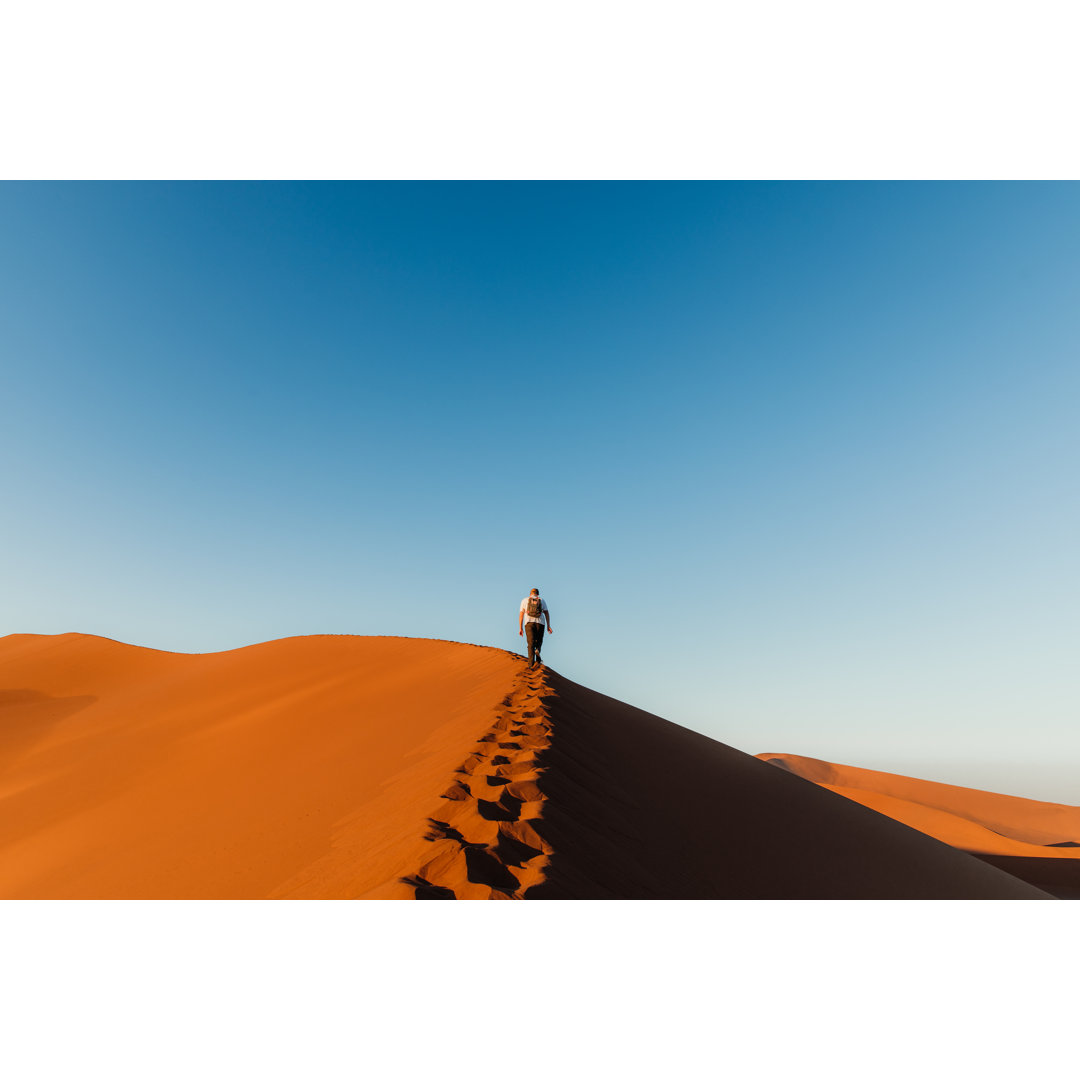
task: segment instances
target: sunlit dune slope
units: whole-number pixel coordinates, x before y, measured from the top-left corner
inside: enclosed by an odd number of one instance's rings
[[[217,654],[170,654],[71,633],[55,637],[15,635],[0,642],[0,896],[46,898],[607,898],[840,897],[1038,898],[1047,895],[1002,871],[825,789],[721,744],[586,689],[502,650],[420,639],[335,636],[296,637]]]
[[[489,720],[523,664],[500,650],[433,641],[325,636],[284,639],[215,655],[169,654],[73,633],[56,637],[17,635],[0,641],[0,897],[217,897],[414,895],[397,880],[400,864],[427,851],[422,825],[466,747]]]
[[[961,849],[982,854],[1027,856],[1061,859],[1080,859],[1080,807],[1044,802],[961,787],[786,754],[762,754],[758,757]]]

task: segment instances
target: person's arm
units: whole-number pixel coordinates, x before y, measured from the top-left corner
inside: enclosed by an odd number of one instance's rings
[[[552,634],[553,630],[551,626],[550,613],[545,603],[543,611],[544,616],[547,622],[547,632]]]
[[[519,636],[523,636],[524,605],[522,606],[519,612]]]

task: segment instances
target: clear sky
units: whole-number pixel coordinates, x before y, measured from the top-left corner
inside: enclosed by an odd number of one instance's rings
[[[0,389],[3,395],[0,633],[84,631],[163,649],[209,652],[295,634],[344,633],[437,637],[517,649],[517,603],[533,585],[549,600],[555,631],[544,657],[566,676],[752,753],[779,750],[1080,805],[1078,412],[1080,320],[1080,185],[979,183],[445,184],[0,184]]]

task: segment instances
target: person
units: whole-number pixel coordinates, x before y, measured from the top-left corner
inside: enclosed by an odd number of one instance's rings
[[[533,588],[529,596],[522,600],[519,612],[519,636],[525,636],[527,648],[526,652],[530,666],[541,663],[541,648],[545,631],[544,623],[546,619],[548,634],[553,632],[547,603],[540,597],[538,589]]]

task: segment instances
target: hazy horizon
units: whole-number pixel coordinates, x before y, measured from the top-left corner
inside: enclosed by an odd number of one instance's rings
[[[204,653],[302,633],[351,633],[443,638],[518,650],[517,603],[533,585],[549,600],[555,632],[544,657],[567,677],[751,753],[786,752],[1054,801],[1080,803],[1076,678],[1076,427],[1080,190],[1069,183],[723,183],[645,183],[6,183],[0,186],[0,299],[6,399],[3,555],[8,571],[0,633],[94,633],[153,648]]]

